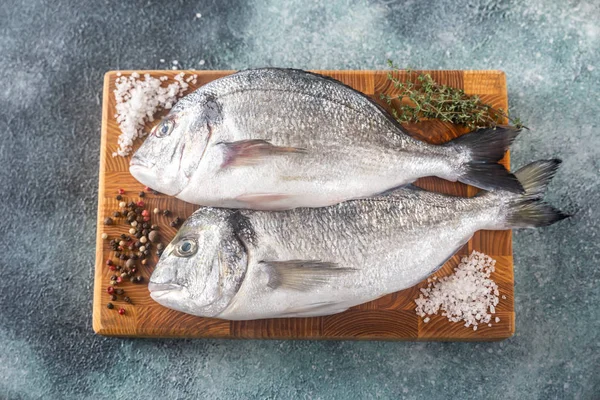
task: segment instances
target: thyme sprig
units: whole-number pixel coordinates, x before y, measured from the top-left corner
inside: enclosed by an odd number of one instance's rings
[[[405,82],[393,76],[392,72],[388,72],[388,78],[399,92],[397,95],[392,96],[385,94],[381,94],[381,98],[387,102],[392,108],[392,113],[395,119],[401,123],[419,122],[423,119],[437,119],[442,121],[465,126],[472,130],[485,127],[493,127],[503,123],[504,117],[517,128],[526,128],[519,118],[509,116],[508,112],[500,108],[495,108],[484,102],[476,95],[468,95],[462,90],[438,83],[427,73],[417,73],[412,70],[407,70],[408,78]],[[388,64],[393,71],[399,71],[398,67],[389,59]],[[396,100],[400,102],[399,107],[391,103]],[[405,98],[409,102],[402,103]]]

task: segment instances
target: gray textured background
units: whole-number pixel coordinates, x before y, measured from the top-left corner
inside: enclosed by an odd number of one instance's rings
[[[600,399],[599,282],[599,174],[600,13],[599,0],[579,1],[549,0],[518,1],[455,0],[437,3],[426,1],[287,1],[209,1],[203,2],[159,1],[1,0],[0,5],[0,216],[1,266],[0,293],[0,398],[183,398],[193,396],[209,398],[469,398],[474,397],[516,399]],[[501,69],[507,72],[511,106],[534,130],[522,134],[513,148],[513,168],[535,159],[558,156],[565,161],[549,191],[549,201],[568,211],[578,211],[574,218],[549,228],[515,233],[517,336],[498,344],[183,340],[126,340],[101,338],[92,333],[91,313],[102,80],[107,70],[167,68],[159,59],[178,60],[186,67],[221,69],[274,66],[320,69],[382,69],[388,56],[404,67],[459,69]]]

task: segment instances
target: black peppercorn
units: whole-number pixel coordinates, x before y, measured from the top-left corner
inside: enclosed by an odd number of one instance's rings
[[[138,255],[134,253],[135,254],[132,254],[130,258],[133,260],[138,260],[139,258],[139,256]]]
[[[122,289],[116,289],[115,292],[117,295],[121,295],[124,294],[124,290]]]
[[[143,236],[141,231],[137,231],[139,232],[136,232],[135,237],[139,239],[140,238]]]
[[[131,201],[126,205],[130,208],[131,208],[135,207],[135,203],[132,201]]]
[[[145,197],[145,191],[144,193],[143,191],[139,193],[139,197],[141,197],[141,198]]]
[[[146,250],[143,252],[144,256],[148,256],[150,254],[149,250]]]
[[[116,200],[120,200],[118,201],[122,200],[123,196],[122,198],[122,194],[121,196],[120,194],[116,196]]]
[[[131,276],[133,277],[130,277],[130,281],[131,283],[135,283],[135,277]]]
[[[134,278],[134,282],[137,283],[142,283],[144,280],[143,276],[137,276],[135,277]]]
[[[121,254],[119,257],[120,260],[126,260],[128,258],[125,254]]]
[[[151,226],[146,222],[144,223],[143,223],[142,227],[144,228],[142,229],[147,229]]]
[[[117,296],[114,294],[111,295],[111,300],[114,301],[116,301],[117,300]]]
[[[113,304],[109,302],[108,304],[107,302],[107,308],[109,309],[113,309],[114,307],[114,305]]]
[[[149,232],[148,229],[144,229],[143,231],[142,229],[142,235],[144,236],[148,235]]]
[[[158,191],[154,190],[152,190],[152,193],[155,195],[159,195],[160,193]]]
[[[104,224],[107,225],[112,225],[113,223],[113,222],[112,218],[108,217],[107,216],[104,220]]]
[[[159,239],[159,233],[155,231],[150,231],[148,234],[148,239],[152,242],[156,243]]]
[[[135,218],[137,219],[135,219],[138,223],[143,222],[143,216],[139,215],[139,216]]]
[[[111,281],[115,281],[117,280],[117,276],[116,275],[112,275],[110,278]]]
[[[171,212],[169,211],[171,210],[166,209],[163,211],[163,215],[165,216],[169,216]]]
[[[162,255],[163,251],[164,250],[159,250],[155,253],[160,257]]]
[[[117,218],[121,217],[121,213],[119,211],[115,211],[113,214],[113,217]]]
[[[126,235],[125,234],[121,234],[120,237],[123,241],[126,237]]]
[[[120,252],[116,252],[115,255],[115,257],[120,258],[121,254]]]
[[[157,230],[159,229],[158,225],[152,225],[151,228],[151,230]]]
[[[128,297],[126,296],[122,299],[127,303],[131,303],[131,299]]]

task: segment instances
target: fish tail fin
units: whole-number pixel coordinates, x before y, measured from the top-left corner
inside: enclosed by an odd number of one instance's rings
[[[533,162],[518,170],[515,174],[524,189],[524,194],[517,194],[504,192],[488,193],[485,196],[499,196],[508,199],[504,220],[502,224],[504,228],[529,228],[547,226],[551,225],[570,216],[541,201],[548,185],[554,176],[561,162],[558,158],[549,160],[541,160]]]
[[[523,193],[523,187],[517,178],[498,162],[503,156],[520,132],[520,130],[512,127],[496,127],[494,128],[479,129],[461,136],[449,142],[445,145],[456,149],[458,153],[466,155],[466,162],[460,165],[457,180],[464,183],[486,190],[503,190],[518,193]]]

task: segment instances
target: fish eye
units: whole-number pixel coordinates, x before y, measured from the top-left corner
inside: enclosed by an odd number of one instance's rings
[[[188,238],[182,240],[175,249],[175,255],[179,257],[189,257],[197,252],[197,243],[195,239]]]
[[[152,130],[155,132],[153,132],[156,137],[161,138],[168,136],[172,132],[175,125],[174,121],[170,119],[165,119]]]

